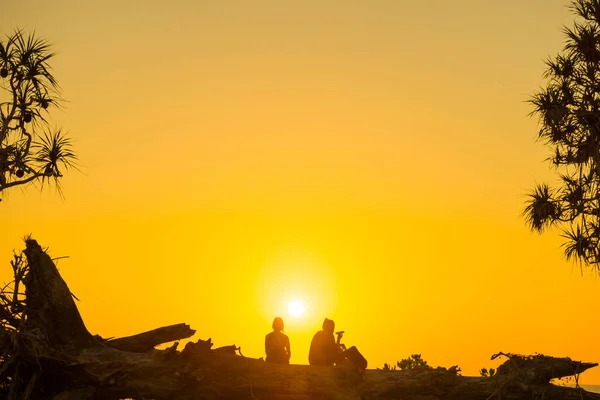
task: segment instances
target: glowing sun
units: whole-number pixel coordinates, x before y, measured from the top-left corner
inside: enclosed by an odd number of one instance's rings
[[[288,313],[294,317],[299,317],[304,313],[305,309],[305,308],[302,302],[298,300],[296,300],[291,302],[288,306]]]

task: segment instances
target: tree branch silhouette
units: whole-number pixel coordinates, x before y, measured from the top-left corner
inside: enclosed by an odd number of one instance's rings
[[[60,190],[59,180],[63,175],[61,171],[76,167],[77,156],[71,149],[71,142],[59,129],[52,131],[46,117],[50,106],[60,106],[60,90],[57,82],[51,72],[49,62],[54,56],[47,41],[37,38],[35,34],[25,35],[21,30],[17,30],[0,42],[0,96],[3,91],[7,98],[0,102],[0,193],[10,188],[38,181],[53,179]]]

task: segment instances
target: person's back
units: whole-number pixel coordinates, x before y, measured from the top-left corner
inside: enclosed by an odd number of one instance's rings
[[[323,324],[323,330],[317,332],[312,339],[309,354],[309,364],[319,366],[333,366],[339,359],[341,353],[341,349],[334,339],[333,333],[335,325],[333,321],[326,318]]]
[[[277,316],[273,322],[273,332],[266,335],[265,342],[266,361],[268,362],[282,364],[288,364],[291,354],[290,344],[288,336],[283,333],[283,320]]]

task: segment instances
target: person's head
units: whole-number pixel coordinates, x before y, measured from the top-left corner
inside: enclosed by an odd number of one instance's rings
[[[335,325],[334,321],[329,319],[325,318],[323,323],[322,328],[324,332],[333,334],[334,330],[335,330]]]
[[[272,327],[274,331],[283,331],[284,327],[284,323],[281,317],[276,317],[273,321]]]

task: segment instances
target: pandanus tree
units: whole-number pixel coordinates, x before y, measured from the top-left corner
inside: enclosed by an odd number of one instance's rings
[[[75,166],[76,156],[72,151],[70,139],[58,129],[52,131],[48,119],[48,113],[52,106],[59,106],[60,98],[60,89],[52,74],[49,62],[53,56],[49,44],[44,40],[37,38],[34,34],[26,35],[18,29],[12,34],[0,40],[0,194],[9,188],[30,183],[43,183],[52,180],[60,191],[59,181],[64,170]]]
[[[546,184],[539,184],[530,194],[524,213],[528,224],[532,230],[541,232],[555,224],[561,229],[565,240],[563,244],[566,258],[600,272],[600,0],[575,0],[570,6],[577,18],[572,28],[564,28],[566,43],[562,52],[547,61],[546,84],[530,100],[534,107],[533,114],[540,118],[539,139],[545,143],[551,152],[549,160],[559,176],[559,187],[553,188]]]

